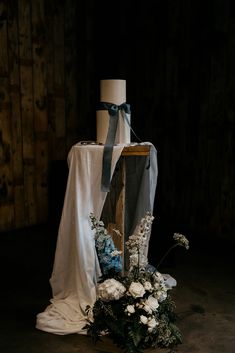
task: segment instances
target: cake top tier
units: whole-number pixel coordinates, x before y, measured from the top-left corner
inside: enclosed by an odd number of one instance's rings
[[[126,102],[126,80],[112,79],[106,79],[100,81],[100,101],[102,102],[113,103],[119,105]]]

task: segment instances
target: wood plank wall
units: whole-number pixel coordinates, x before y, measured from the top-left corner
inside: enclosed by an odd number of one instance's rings
[[[234,153],[235,149],[235,64],[235,2],[231,0],[184,0],[164,1],[152,0],[142,3],[120,0],[118,9],[110,15],[108,1],[104,0],[105,4],[97,3],[97,29],[96,36],[98,40],[96,61],[102,75],[107,77],[118,75],[127,79],[127,97],[132,109],[132,126],[142,141],[150,141],[154,143],[158,151],[159,174],[156,201],[155,214],[157,219],[154,224],[161,225],[163,232],[156,232],[157,237],[161,233],[164,238],[169,227],[170,240],[172,231],[184,232],[195,239],[235,239],[235,189],[234,185],[235,173]],[[104,51],[107,28],[112,34],[110,52]]]
[[[235,65],[235,2],[231,0],[180,0],[168,1],[148,0],[144,4],[126,0],[119,0],[114,12],[110,10],[110,0],[0,0],[0,231],[45,222],[48,216],[48,203],[51,199],[48,177],[51,172],[52,164],[57,161],[66,161],[68,150],[78,140],[95,139],[95,105],[99,96],[99,80],[103,78],[123,78],[127,80],[127,98],[132,110],[132,126],[142,141],[151,141],[158,150],[159,174],[155,210],[156,224],[174,231],[185,232],[196,237],[227,238],[234,239],[235,229],[235,166],[234,162],[235,140]],[[59,165],[58,173],[63,172]]]
[[[50,162],[54,160],[66,160],[68,151],[72,144],[76,141],[77,125],[76,106],[77,102],[76,81],[76,58],[75,1],[70,0],[62,1],[27,0],[0,0],[0,7],[0,151],[0,231],[28,226],[48,221],[48,179]]]

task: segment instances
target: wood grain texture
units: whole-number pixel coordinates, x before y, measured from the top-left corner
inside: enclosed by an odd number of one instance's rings
[[[68,151],[72,144],[80,140],[95,140],[95,118],[96,104],[99,98],[99,80],[105,78],[122,78],[127,80],[127,101],[131,104],[133,129],[141,141],[151,141],[157,149],[159,174],[157,190],[156,215],[162,228],[169,234],[171,230],[184,231],[198,239],[206,234],[212,238],[234,238],[235,225],[234,151],[235,127],[235,9],[232,0],[219,0],[207,2],[178,0],[165,2],[148,2],[143,5],[128,1],[120,0],[119,4],[125,11],[116,10],[111,16],[107,2],[67,0],[63,1],[25,0],[10,0],[0,2],[0,88],[1,130],[0,159],[5,161],[10,154],[11,161],[0,167],[0,175],[6,173],[11,185],[2,180],[0,186],[1,198],[6,196],[6,186],[12,196],[9,202],[5,200],[5,205],[14,204],[14,211],[7,219],[6,210],[0,204],[0,217],[6,217],[2,227],[27,225],[30,219],[40,223],[44,217],[40,211],[50,190],[48,180],[53,162],[66,160]],[[25,202],[33,205],[35,218],[24,209]],[[107,31],[111,33],[112,41],[107,40]],[[34,198],[24,200],[34,191]],[[33,161],[29,169],[28,160]],[[132,142],[137,138],[132,134]],[[44,196],[40,198],[40,189]]]
[[[7,5],[5,1],[1,1],[0,4],[0,49],[1,47],[0,54],[0,77],[6,77],[8,73],[8,53],[7,55],[8,48],[7,29]]]

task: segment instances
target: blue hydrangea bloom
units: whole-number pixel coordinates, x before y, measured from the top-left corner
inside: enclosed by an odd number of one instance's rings
[[[96,241],[96,245],[98,256],[103,274],[106,275],[110,270],[114,270],[116,272],[121,272],[122,270],[122,258],[120,254],[118,253],[113,241],[112,237],[109,235],[105,235],[107,236],[97,238]]]

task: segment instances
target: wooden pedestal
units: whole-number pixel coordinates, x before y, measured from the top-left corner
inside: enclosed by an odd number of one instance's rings
[[[101,218],[110,234],[112,234],[114,242],[118,250],[122,251],[123,261],[125,256],[125,241],[126,237],[125,230],[125,208],[126,186],[126,157],[130,158],[132,156],[148,156],[150,151],[150,146],[146,145],[137,145],[135,146],[129,146],[124,148],[122,152],[121,156],[117,164],[112,180],[110,192],[108,193],[104,207],[102,213]],[[120,236],[112,229],[117,229],[122,234]]]

